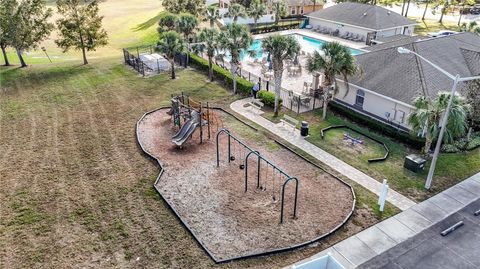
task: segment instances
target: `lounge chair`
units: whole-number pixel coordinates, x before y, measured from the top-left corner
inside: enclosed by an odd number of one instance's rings
[[[337,29],[333,31],[332,34],[332,35],[337,36],[339,35],[339,29]]]
[[[319,26],[315,26],[317,27],[314,27],[313,31],[314,29],[314,32],[320,32],[321,27]]]
[[[343,34],[339,36],[342,37],[340,38],[346,39],[347,37],[350,33],[348,31]]]
[[[350,36],[346,39],[353,41],[354,41],[354,40],[357,36],[357,34],[353,34],[352,32],[351,36]]]

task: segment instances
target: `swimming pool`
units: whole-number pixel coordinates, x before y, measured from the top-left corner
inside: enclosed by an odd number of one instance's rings
[[[312,53],[315,51],[320,51],[323,44],[328,42],[323,40],[322,40],[297,34],[292,34],[289,36],[293,36],[300,44],[302,50],[308,53]],[[247,51],[255,51],[255,59],[260,59],[265,56],[263,54],[262,43],[262,39],[255,39]],[[363,53],[363,51],[351,48],[348,48],[353,56],[358,55]],[[247,58],[251,58],[246,51],[242,51],[240,56],[240,60],[243,61]],[[226,58],[228,61],[230,58],[228,55]]]

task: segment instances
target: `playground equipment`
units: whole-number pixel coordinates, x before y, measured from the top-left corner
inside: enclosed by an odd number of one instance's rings
[[[211,139],[211,126],[215,121],[217,130],[220,122],[219,118],[209,106],[208,101],[204,107],[201,102],[198,102],[183,94],[175,96],[172,95],[171,104],[172,104],[171,109],[168,113],[171,115],[175,126],[180,128],[178,132],[172,138],[172,142],[181,148],[187,140],[191,137],[197,128],[200,130],[200,143],[203,143],[204,127],[205,125],[207,128],[208,139]],[[182,118],[184,122],[182,126]]]
[[[276,179],[278,175],[278,180],[281,185],[281,196],[280,203],[281,201],[280,223],[283,223],[284,209],[285,188],[290,181],[295,181],[295,188],[293,212],[293,218],[296,218],[298,192],[299,182],[297,178],[289,175],[272,162],[259,153],[260,152],[251,148],[232,134],[229,130],[224,128],[217,133],[216,140],[216,148],[217,168],[220,164],[220,160],[219,137],[222,133],[227,135],[228,140],[227,148],[228,154],[227,159],[229,164],[237,159],[235,155],[237,153],[241,160],[240,169],[245,169],[245,182],[244,191],[248,192],[248,160],[251,155],[257,156],[257,188],[263,191],[267,191],[269,178],[268,173],[269,169],[271,168],[271,185],[273,203],[277,201],[276,195],[277,191]],[[263,165],[265,170],[265,175],[262,180],[262,173],[261,169]],[[234,151],[232,155],[232,139]]]
[[[363,140],[356,138],[355,138],[348,133],[344,133],[343,135],[343,139],[346,140],[348,140],[352,142],[350,143],[354,146],[358,144],[363,144]]]

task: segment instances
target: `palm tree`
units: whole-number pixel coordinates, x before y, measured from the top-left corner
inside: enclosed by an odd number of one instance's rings
[[[275,95],[274,115],[278,117],[278,107],[280,95],[281,88],[282,76],[284,69],[284,61],[287,59],[292,59],[300,50],[300,45],[296,39],[292,36],[272,35],[274,36],[269,36],[262,41],[262,49],[267,53],[271,55],[272,64],[274,73]]]
[[[194,51],[199,52],[206,52],[208,59],[208,67],[209,71],[208,74],[210,81],[213,81],[213,60],[219,47],[218,38],[220,33],[217,29],[213,28],[203,28],[196,37],[200,43],[194,46]]]
[[[359,69],[355,62],[354,58],[351,54],[348,48],[336,42],[332,42],[330,43],[324,43],[321,48],[322,54],[316,51],[312,57],[308,59],[307,68],[310,72],[317,71],[323,72],[325,77],[322,87],[324,89],[323,94],[323,119],[325,119],[327,114],[327,108],[328,104],[333,98],[338,91],[336,80],[336,75],[341,75],[345,83],[347,89],[346,96],[349,90],[348,77],[353,75],[359,71]]]
[[[408,123],[412,126],[412,130],[418,134],[425,134],[425,145],[422,153],[427,154],[430,149],[433,142],[439,135],[441,119],[445,112],[451,95],[451,93],[443,92],[437,96],[435,100],[430,100],[425,96],[421,96],[415,99],[413,104],[415,108],[408,118]],[[452,105],[445,132],[445,141],[450,142],[459,137],[465,134],[467,127],[467,117],[469,110],[469,106],[462,97],[458,95],[453,95]]]
[[[240,4],[236,3],[232,3],[228,8],[228,12],[224,15],[227,17],[233,18],[233,22],[236,23],[239,17],[244,17],[246,12],[245,9],[245,7]]]
[[[161,34],[161,33],[173,30],[175,30],[175,29],[177,25],[178,16],[174,14],[170,13],[166,13],[159,19],[157,31]]]
[[[182,33],[184,37],[184,39],[187,44],[187,57],[186,64],[188,65],[189,60],[190,44],[189,39],[190,37],[194,32],[198,24],[198,19],[197,21],[196,17],[191,14],[187,13],[181,13],[177,21],[177,26],[178,32]]]
[[[287,15],[287,6],[285,2],[285,0],[274,0],[272,3],[272,9],[275,15],[275,24],[279,24],[278,23],[281,17],[283,17]]]
[[[171,78],[175,80],[175,64],[174,59],[175,55],[184,51],[185,49],[185,42],[183,38],[175,31],[169,31],[162,34],[160,39],[156,46],[155,50],[164,54],[170,62],[171,66]]]
[[[215,21],[221,17],[219,11],[218,7],[211,5],[213,6],[208,6],[208,7],[205,12],[205,20],[210,22],[210,26],[212,29],[214,26]]]
[[[250,5],[249,9],[247,11],[247,15],[252,18],[254,19],[254,24],[255,28],[257,26],[257,22],[262,16],[266,14],[267,10],[267,8],[265,4],[260,0],[253,0]]]
[[[240,25],[233,23],[227,26],[225,30],[220,33],[219,38],[219,44],[220,49],[230,53],[231,59],[230,63],[231,67],[231,72],[233,83],[233,93],[235,94],[237,89],[236,84],[236,75],[238,66],[240,62],[240,54],[242,50],[247,50],[252,42],[252,38],[250,32],[244,25]]]

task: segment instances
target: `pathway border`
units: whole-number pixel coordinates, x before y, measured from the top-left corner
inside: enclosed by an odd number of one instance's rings
[[[252,121],[280,137],[291,144],[301,149],[310,155],[327,165],[341,174],[361,185],[378,196],[382,189],[382,183],[369,176],[339,159],[333,155],[321,149],[304,139],[300,134],[299,130],[290,131],[290,129],[283,128],[281,123],[277,124],[271,122],[249,108],[244,106],[252,99],[250,98],[245,98],[231,103],[230,108],[237,113]],[[416,203],[392,189],[388,191],[387,201],[388,201],[403,211],[415,205]]]

